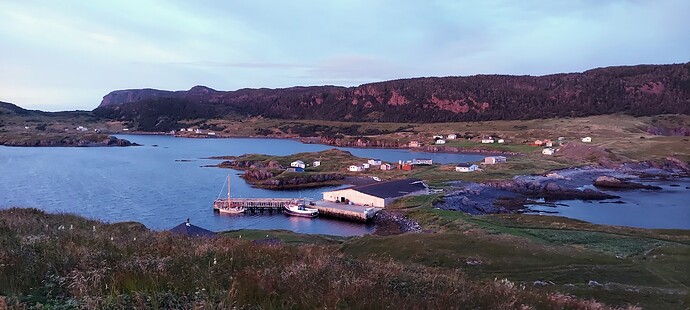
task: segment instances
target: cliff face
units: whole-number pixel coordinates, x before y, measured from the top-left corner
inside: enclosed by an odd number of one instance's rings
[[[528,76],[484,75],[465,77],[417,78],[366,84],[356,87],[319,86],[278,89],[243,89],[235,91],[218,91],[198,85],[187,91],[164,91],[148,89],[119,90],[106,95],[95,113],[105,117],[133,120],[150,119],[157,122],[190,118],[210,118],[235,115],[290,119],[311,119],[359,121],[406,122],[434,122],[539,118],[595,115],[621,112],[636,115],[650,115],[666,113],[690,114],[690,63],[669,65],[648,65],[600,68],[580,73],[560,74],[536,77]]]

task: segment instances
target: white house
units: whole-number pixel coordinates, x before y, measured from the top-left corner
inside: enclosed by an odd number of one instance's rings
[[[300,160],[298,160],[293,162],[289,165],[292,167],[299,168],[303,168],[303,170],[306,166],[304,162]]]
[[[313,167],[317,167],[321,165],[321,162],[319,161],[314,161],[313,163]]]
[[[553,142],[549,140],[546,140],[545,143],[544,143],[546,147],[551,147],[553,146]]]
[[[542,154],[547,155],[553,155],[555,151],[553,148],[544,148],[542,152]]]
[[[486,144],[494,143],[494,139],[490,137],[488,138],[482,138],[481,143]]]
[[[384,208],[391,203],[396,200],[403,197],[415,195],[423,195],[429,193],[428,187],[421,180],[415,179],[404,179],[397,180],[378,182],[371,184],[358,186],[327,192],[323,192],[323,200],[346,203],[347,202],[359,205]]]
[[[207,135],[211,136],[215,136],[217,134],[214,132],[208,132]]]
[[[507,161],[507,158],[504,156],[491,156],[489,157],[485,157],[484,162],[486,164],[493,164],[502,163]]]
[[[580,140],[583,142],[588,143],[592,142],[592,138],[588,136],[589,137],[585,137]]]
[[[434,134],[433,139],[443,139],[443,135],[435,135]]]
[[[350,166],[349,167],[349,171],[354,172],[360,172],[364,170],[365,169],[361,166],[356,165],[352,165]]]
[[[456,171],[459,172],[470,172],[478,170],[479,168],[477,165],[468,163],[459,163],[455,168]]]
[[[414,158],[411,163],[414,165],[432,165],[433,163],[432,159],[424,158]]]
[[[365,169],[369,169],[370,168],[370,164],[368,163],[364,163],[360,166]]]
[[[457,136],[456,134],[450,134],[448,135],[447,136],[447,140],[454,140],[458,137]]]
[[[505,140],[503,139],[499,139],[498,138],[497,143],[501,144],[505,143]]]
[[[384,163],[380,165],[380,169],[383,170],[390,170],[392,169],[392,165],[387,163]]]
[[[79,126],[75,129],[78,131],[88,131],[88,128],[81,126]]]
[[[447,142],[443,139],[440,139],[436,140],[435,144],[444,144]]]
[[[374,166],[378,166],[382,164],[381,160],[379,159],[369,159],[368,162],[368,164]]]

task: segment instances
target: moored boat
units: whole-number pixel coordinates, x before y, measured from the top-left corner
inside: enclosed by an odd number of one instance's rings
[[[312,218],[318,216],[318,209],[312,208],[307,207],[305,204],[297,202],[298,203],[289,204],[284,207],[284,212],[289,215],[293,216],[306,217]]]
[[[219,193],[219,197],[214,201],[214,209],[223,214],[240,214],[245,212],[245,208],[241,206],[237,206],[232,204],[230,193],[230,175],[227,178],[227,199],[221,199]],[[221,191],[222,194],[222,188]]]

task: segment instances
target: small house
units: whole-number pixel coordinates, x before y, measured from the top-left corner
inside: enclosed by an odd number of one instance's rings
[[[446,139],[449,140],[453,140],[457,139],[457,135],[455,134],[449,134]]]
[[[197,134],[201,134],[202,132],[202,130],[198,128],[193,131]]]
[[[443,135],[435,135],[434,134],[433,139],[443,139]]]
[[[88,131],[88,128],[87,128],[83,126],[79,126],[75,129],[78,131]]]
[[[455,168],[456,171],[459,172],[470,172],[478,170],[479,168],[477,165],[468,163],[459,163]]]
[[[217,134],[214,132],[208,132],[207,135],[211,136],[215,136]]]
[[[503,139],[499,139],[498,138],[497,143],[501,144],[505,143],[505,140]]]
[[[544,144],[547,147],[551,147],[553,146],[553,142],[550,140],[546,140],[545,139]]]
[[[495,142],[493,138],[489,137],[487,138],[482,138],[481,143],[486,144],[490,144]]]
[[[321,165],[321,162],[319,161],[314,161],[313,163],[313,167],[317,167]]]
[[[544,143],[544,141],[538,139],[536,140],[532,143],[535,146],[542,146]]]
[[[392,170],[392,165],[387,163],[384,163],[380,165],[380,169],[383,170]]]
[[[413,170],[414,167],[415,166],[409,163],[401,163],[403,164],[399,164],[399,169],[403,170],[404,171],[409,171]]]
[[[507,161],[507,158],[504,156],[491,156],[489,157],[485,157],[484,162],[486,164],[492,164],[503,163]]]
[[[559,137],[558,136],[558,141],[564,141],[565,139],[565,137],[561,137],[563,136]]]
[[[294,161],[289,165],[292,167],[300,168],[304,169],[306,166],[304,162],[300,160],[296,160],[298,161]]]
[[[361,166],[355,165],[351,165],[348,170],[352,172],[360,172],[364,170],[365,169]]]
[[[421,147],[421,143],[418,141],[410,141],[408,144],[409,147]]]
[[[374,166],[378,166],[382,164],[381,160],[379,159],[369,159],[368,162],[368,164]]]
[[[415,165],[432,165],[433,163],[432,159],[424,158],[416,158],[412,160],[412,164]]]
[[[585,143],[589,143],[592,142],[592,138],[588,136],[589,137],[585,137],[580,140]]]
[[[447,141],[443,139],[439,139],[435,141],[435,144],[445,144],[446,142]]]
[[[555,151],[553,148],[551,148],[547,147],[542,150],[542,154],[547,155],[553,155]]]
[[[370,168],[370,164],[368,163],[364,163],[360,166],[364,169],[368,169]]]

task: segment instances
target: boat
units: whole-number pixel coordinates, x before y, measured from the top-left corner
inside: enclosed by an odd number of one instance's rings
[[[318,216],[318,209],[308,207],[302,202],[297,201],[297,202],[285,205],[284,208],[284,212],[289,215],[293,216],[306,217],[312,218]]]
[[[230,175],[227,178],[227,199],[220,198],[220,192],[218,198],[214,202],[214,209],[223,214],[240,214],[245,212],[245,208],[240,206],[232,206],[231,202],[230,189]],[[223,189],[221,188],[221,194]]]

